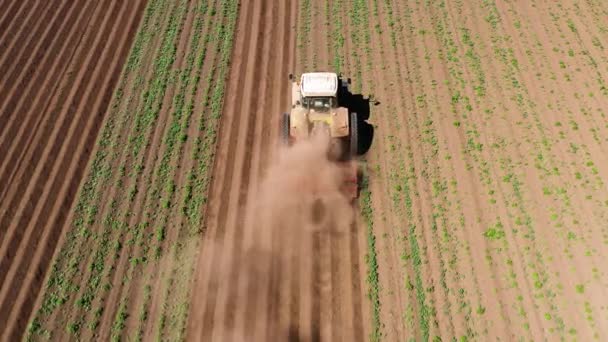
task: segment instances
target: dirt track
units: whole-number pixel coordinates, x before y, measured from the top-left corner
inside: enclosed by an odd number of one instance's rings
[[[34,302],[67,218],[100,127],[143,11],[146,1],[117,2],[113,1],[2,1],[0,21],[0,185],[0,272],[0,328],[2,339],[15,340],[22,332],[33,308]]]

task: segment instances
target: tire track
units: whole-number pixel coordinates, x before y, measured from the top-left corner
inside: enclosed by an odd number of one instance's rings
[[[361,231],[364,225],[359,221],[355,221],[351,227],[349,234],[348,248],[350,248],[350,263],[352,294],[352,300],[353,304],[352,311],[352,331],[347,331],[347,336],[351,337],[353,341],[364,341],[366,336],[369,337],[369,327],[371,320],[368,315],[363,312],[370,312],[368,302],[364,302],[367,297],[364,284],[366,284],[365,272],[361,271],[361,265],[365,264],[363,256],[360,252],[361,247],[365,248],[366,244],[363,240],[363,234]]]

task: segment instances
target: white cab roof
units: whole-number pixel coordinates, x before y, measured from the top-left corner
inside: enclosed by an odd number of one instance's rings
[[[314,72],[312,73],[304,73],[301,77],[301,92],[303,97],[317,97],[336,96],[338,84],[338,78],[336,73],[326,72]]]

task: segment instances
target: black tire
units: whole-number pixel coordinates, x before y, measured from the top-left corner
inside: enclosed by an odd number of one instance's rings
[[[355,157],[357,156],[359,151],[359,147],[358,126],[357,113],[351,111],[350,116],[350,153],[351,157]]]
[[[283,116],[281,124],[281,141],[283,145],[287,146],[289,145],[290,131],[290,114],[288,113],[283,113]]]

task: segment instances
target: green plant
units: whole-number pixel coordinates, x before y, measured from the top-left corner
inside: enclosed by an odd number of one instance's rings
[[[380,329],[380,309],[381,305],[380,300],[380,290],[378,268],[376,249],[376,238],[373,229],[373,218],[371,190],[369,190],[368,177],[363,177],[361,185],[361,209],[364,220],[367,227],[367,232],[368,250],[365,259],[368,267],[367,280],[369,288],[368,295],[372,305],[372,330],[370,334],[370,340],[375,341],[379,341],[381,336]]]
[[[487,238],[493,240],[497,240],[502,239],[505,235],[505,234],[502,223],[500,221],[498,222],[492,226],[491,226],[485,231],[483,235]]]

